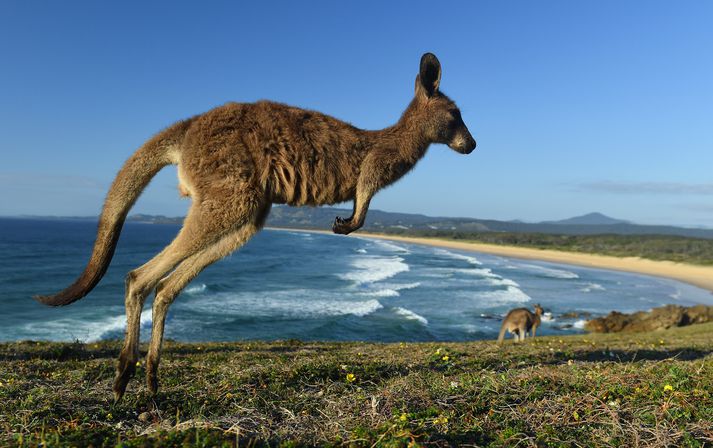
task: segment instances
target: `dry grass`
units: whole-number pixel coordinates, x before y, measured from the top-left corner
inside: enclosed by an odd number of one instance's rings
[[[123,402],[115,406],[111,402],[110,386],[119,342],[86,345],[26,342],[0,345],[0,446],[156,446],[315,445],[406,446],[410,444],[438,446],[710,446],[713,442],[713,323],[648,334],[600,335],[540,338],[522,345],[507,344],[500,350],[493,342],[377,344],[353,343],[250,342],[221,344],[193,344],[167,343],[161,370],[161,391],[155,400],[148,396],[141,377],[131,383]]]

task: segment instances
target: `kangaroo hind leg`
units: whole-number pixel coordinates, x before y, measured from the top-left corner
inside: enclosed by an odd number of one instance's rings
[[[215,244],[195,254],[181,262],[172,273],[162,279],[158,284],[152,310],[152,335],[146,362],[146,377],[147,385],[151,394],[156,395],[158,388],[158,368],[160,360],[166,315],[171,304],[185,286],[199,274],[204,268],[234,251],[250,239],[259,229],[255,224],[249,224],[228,235]]]
[[[128,274],[126,278],[126,290],[125,303],[127,323],[124,344],[119,357],[113,387],[114,397],[116,401],[120,400],[124,393],[129,380],[133,377],[139,357],[139,347],[141,316],[145,301],[149,293],[153,290],[160,279],[180,262],[183,251],[178,250],[187,243],[186,231],[187,227],[183,227],[174,241],[148,262]],[[190,212],[186,222],[190,220]]]
[[[149,292],[156,287],[162,278],[184,260],[212,246],[228,234],[245,224],[248,220],[228,219],[237,216],[219,208],[205,207],[202,202],[201,206],[193,206],[186,217],[183,228],[172,242],[160,253],[150,261],[138,269],[130,273],[127,279],[127,326],[125,343],[120,355],[113,387],[114,395],[117,402],[123,395],[127,385],[134,373],[139,356],[138,350],[141,314],[145,299]],[[243,207],[244,212],[249,211],[251,207],[259,205],[256,201],[249,201],[247,207]],[[215,204],[209,201],[210,206]]]

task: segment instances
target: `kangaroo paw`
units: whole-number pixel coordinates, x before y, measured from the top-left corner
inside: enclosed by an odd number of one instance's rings
[[[346,235],[355,230],[351,224],[351,220],[346,220],[338,216],[337,216],[333,224],[332,229],[334,233],[338,234],[342,234]]]
[[[120,401],[124,394],[129,381],[134,376],[136,368],[136,361],[125,357],[121,356],[117,368],[117,373],[113,385],[113,391],[115,402]]]

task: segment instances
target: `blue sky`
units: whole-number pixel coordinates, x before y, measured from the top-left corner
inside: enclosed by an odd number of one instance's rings
[[[5,1],[0,4],[0,215],[96,215],[109,184],[125,159],[151,135],[171,123],[229,101],[247,102],[269,99],[324,112],[370,130],[391,125],[411,99],[421,53],[433,51],[443,64],[441,89],[457,101],[479,148],[467,157],[436,144],[411,174],[376,196],[371,208],[436,215],[536,221],[562,218],[594,211],[638,222],[713,227],[713,2],[621,1],[307,2],[78,2]],[[178,198],[174,167],[158,175],[132,212],[183,215],[189,203]]]

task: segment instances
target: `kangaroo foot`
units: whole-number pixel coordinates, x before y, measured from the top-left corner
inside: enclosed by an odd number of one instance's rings
[[[333,224],[332,229],[334,233],[338,234],[342,234],[346,235],[352,232],[358,228],[357,226],[354,226],[351,219],[344,219],[338,216],[337,216]]]
[[[136,368],[136,360],[121,355],[119,361],[117,368],[117,373],[113,385],[113,391],[115,402],[120,401],[124,394],[129,381],[134,376]]]

